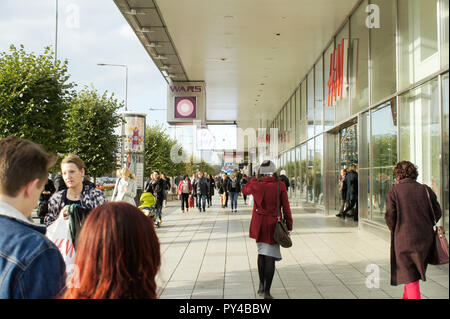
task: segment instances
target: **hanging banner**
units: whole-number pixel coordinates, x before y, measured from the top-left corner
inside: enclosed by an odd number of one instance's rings
[[[167,122],[171,125],[190,124],[192,125],[194,121],[200,121],[203,125],[205,122],[205,82],[173,82],[168,86],[167,105]]]

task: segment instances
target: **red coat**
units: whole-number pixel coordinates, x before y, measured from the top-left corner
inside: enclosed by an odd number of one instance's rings
[[[258,242],[263,242],[269,244],[276,244],[273,238],[274,229],[277,222],[277,212],[276,205],[277,201],[276,197],[277,191],[277,180],[273,177],[263,177],[263,180],[260,182],[253,178],[243,186],[242,193],[246,195],[252,195],[254,199],[253,212],[249,232],[249,237],[254,239]],[[280,215],[283,211],[288,229],[292,231],[293,223],[286,187],[284,183],[278,180],[280,197],[279,201],[280,209]]]
[[[178,186],[177,193],[181,195],[182,193],[182,189],[184,181],[183,179],[182,182],[181,180]],[[193,186],[192,185],[190,180],[188,178],[189,190],[189,194],[191,194]]]

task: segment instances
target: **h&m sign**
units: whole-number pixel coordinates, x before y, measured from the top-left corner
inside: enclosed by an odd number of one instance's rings
[[[339,43],[331,55],[330,60],[329,74],[328,87],[328,106],[332,106],[339,96],[340,100],[341,99],[346,96],[348,87],[348,68],[349,54],[348,39],[342,39],[341,43]],[[345,85],[345,91],[344,88],[344,83]]]

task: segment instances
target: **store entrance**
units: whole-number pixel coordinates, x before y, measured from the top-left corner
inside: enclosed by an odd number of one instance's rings
[[[325,134],[325,148],[327,152],[325,163],[325,179],[326,194],[325,207],[328,214],[336,214],[339,210],[341,206],[341,196],[339,190],[339,183],[341,171],[345,167],[348,171],[350,164],[356,164],[358,167],[358,131],[356,119],[355,119]]]

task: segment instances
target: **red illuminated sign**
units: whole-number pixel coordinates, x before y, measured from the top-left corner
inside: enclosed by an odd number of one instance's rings
[[[337,47],[331,55],[330,60],[330,66],[328,86],[328,106],[332,106],[336,100],[338,95],[342,100],[343,90],[343,85],[344,51],[344,38],[341,42]]]

